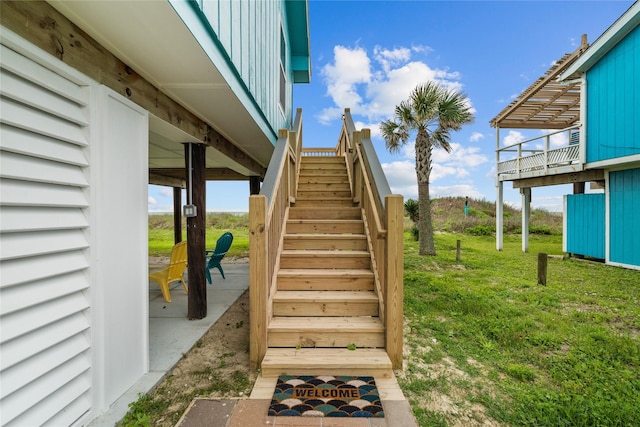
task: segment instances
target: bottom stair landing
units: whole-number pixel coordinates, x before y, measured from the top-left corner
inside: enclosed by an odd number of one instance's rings
[[[263,377],[271,377],[276,378],[280,375],[324,375],[347,376],[365,376],[384,377],[393,376],[391,361],[384,349],[374,349],[358,348],[354,350],[331,348],[269,348],[263,360],[261,372]]]

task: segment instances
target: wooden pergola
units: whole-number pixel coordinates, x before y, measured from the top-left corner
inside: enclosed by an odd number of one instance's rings
[[[577,81],[569,84],[557,82],[558,76],[572,64],[588,47],[587,38],[584,34],[580,46],[576,51],[564,55],[557,61],[540,77],[490,121],[490,125],[498,129],[502,128],[521,129],[564,129],[578,121],[580,117],[580,82]]]

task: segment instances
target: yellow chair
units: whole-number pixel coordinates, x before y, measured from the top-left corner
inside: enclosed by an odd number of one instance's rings
[[[169,287],[171,283],[179,280],[182,284],[186,292],[188,292],[187,286],[183,278],[184,271],[187,265],[187,242],[183,241],[175,245],[172,250],[170,262],[168,267],[160,271],[154,272],[149,274],[149,282],[153,281],[159,284],[164,298],[166,302],[171,302],[170,290]]]

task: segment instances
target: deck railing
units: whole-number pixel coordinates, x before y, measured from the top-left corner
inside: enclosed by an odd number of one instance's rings
[[[286,222],[287,208],[294,202],[300,162],[302,139],[302,110],[298,109],[292,130],[280,129],[278,133],[279,137],[266,174],[260,194],[249,197],[250,280],[250,362],[253,369],[258,368],[266,352],[267,342],[267,328],[272,314],[270,310],[276,283],[276,274],[279,268],[277,256],[282,247],[283,229]]]
[[[583,162],[580,151],[580,124],[571,127],[534,138],[506,147],[497,149],[497,175],[502,175],[501,179],[515,179],[571,172],[581,170]],[[567,133],[568,144],[557,148],[551,148],[552,136]],[[542,141],[543,149],[533,149],[523,148],[527,145],[533,145]],[[503,159],[509,156],[514,158]]]

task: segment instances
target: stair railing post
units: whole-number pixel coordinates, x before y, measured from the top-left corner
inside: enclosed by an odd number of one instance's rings
[[[250,364],[252,369],[258,369],[266,353],[268,320],[267,315],[268,283],[268,250],[267,197],[263,195],[252,195],[249,199],[249,207],[250,273],[249,282],[250,316]]]
[[[404,207],[402,195],[391,194],[385,197],[387,238],[386,239],[386,279],[384,284],[385,294],[385,340],[387,353],[392,363],[393,369],[402,369],[403,363],[403,273],[404,251],[403,237],[404,219]]]

